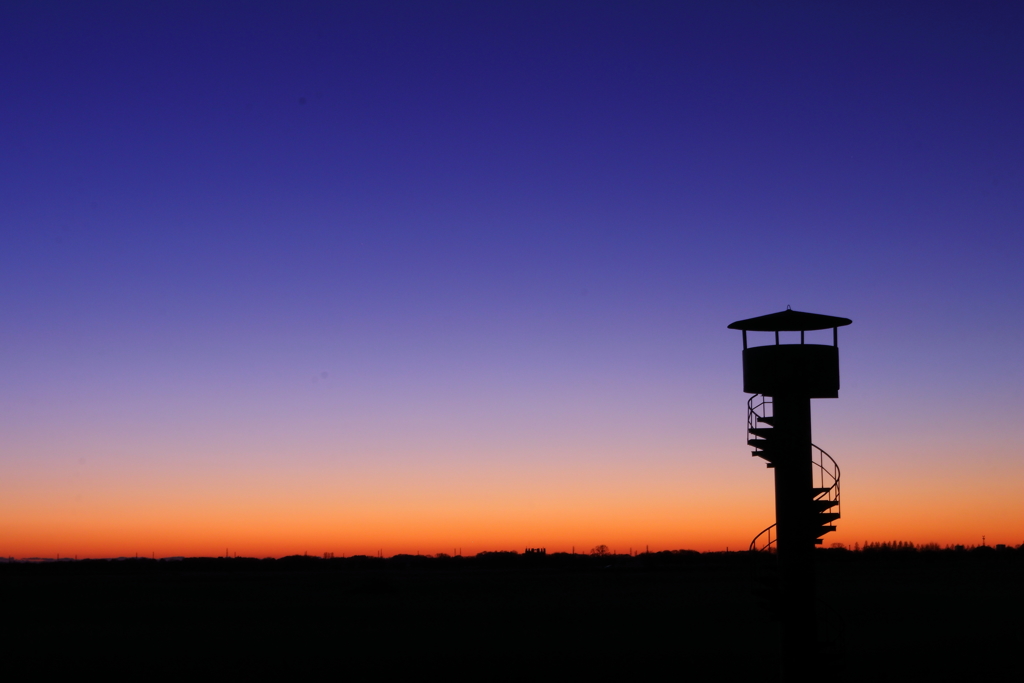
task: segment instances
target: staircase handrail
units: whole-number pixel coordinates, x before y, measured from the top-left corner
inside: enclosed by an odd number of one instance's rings
[[[772,406],[772,397],[759,394],[754,394],[748,401],[748,434],[751,429],[758,427],[758,418],[772,417],[769,411]],[[760,401],[755,405],[755,399]]]
[[[835,503],[834,512],[840,513],[840,479],[841,471],[835,460],[824,450],[812,443],[812,463],[817,469],[819,488],[828,489],[815,497],[815,501],[825,499]],[[826,476],[828,480],[828,486],[826,486]]]
[[[749,547],[749,551],[756,552],[764,551],[773,552],[776,539],[772,537],[772,531],[776,526],[775,522],[760,532],[751,542]],[[758,540],[767,533],[768,535],[767,543],[760,547],[757,546]]]

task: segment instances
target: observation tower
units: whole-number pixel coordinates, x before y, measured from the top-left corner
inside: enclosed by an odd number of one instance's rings
[[[812,443],[811,399],[838,398],[839,382],[838,328],[852,323],[850,319],[788,310],[732,323],[729,327],[743,332],[743,391],[753,395],[748,402],[748,444],[754,449],[752,455],[761,458],[774,470],[776,521],[751,542],[750,550],[771,552],[777,565],[777,579],[772,578],[765,587],[782,623],[782,664],[784,680],[803,680],[820,654],[815,601],[814,550],[826,534],[835,530],[840,514],[839,467],[829,454]],[[832,329],[831,344],[805,344],[805,332]],[[748,332],[774,332],[774,343],[760,346],[748,346]],[[786,333],[786,343],[781,343],[780,333]]]

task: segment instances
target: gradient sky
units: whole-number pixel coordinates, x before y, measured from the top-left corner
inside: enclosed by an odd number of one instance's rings
[[[901,539],[919,543],[1024,542],[1024,464],[1021,453],[1024,365],[1024,6],[1020,3],[479,3],[6,3],[0,16],[0,554],[26,557],[148,555],[443,552],[515,549],[742,548],[774,518],[772,475],[746,446],[740,336],[729,322],[786,308],[850,317],[855,324],[841,330],[841,398],[814,402],[814,437],[843,467],[843,516],[827,543]]]

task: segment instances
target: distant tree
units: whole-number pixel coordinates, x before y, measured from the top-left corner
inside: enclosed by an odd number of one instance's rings
[[[607,545],[601,544],[591,549],[590,554],[598,556],[605,556],[611,554]]]

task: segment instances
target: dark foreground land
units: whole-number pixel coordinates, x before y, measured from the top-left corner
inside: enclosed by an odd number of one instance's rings
[[[776,680],[777,625],[751,592],[751,559],[746,553],[680,553],[625,557],[490,554],[468,558],[335,558],[136,560],[0,565],[4,667],[27,664],[39,671],[79,673],[97,669],[145,675],[167,670],[231,673],[255,669],[359,671],[367,666],[380,673],[407,671],[532,677],[535,671],[656,673],[684,680]],[[827,623],[839,648],[823,650],[820,663],[823,680],[966,680],[1004,670],[1018,676],[1024,633],[1024,550],[982,548],[972,551],[903,552],[819,550],[819,592],[839,617]]]

